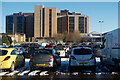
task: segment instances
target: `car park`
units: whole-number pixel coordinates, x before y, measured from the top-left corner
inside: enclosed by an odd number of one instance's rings
[[[33,54],[32,55],[30,58],[30,63],[29,61],[30,69],[31,70],[32,70],[40,68],[51,68],[55,69],[59,66],[61,65],[61,59],[59,55],[55,53],[57,52],[53,49],[40,49],[40,50],[36,52]]]
[[[100,46],[102,45],[98,44],[95,44],[93,48],[93,52],[96,57],[100,57]]]
[[[120,33],[120,28],[119,28],[117,29],[116,29],[107,33],[105,36],[104,41],[103,39],[103,44],[101,46],[100,56],[101,60],[100,58],[101,61],[101,64],[107,66],[108,67],[113,71],[120,71],[119,67],[120,69],[120,35],[119,37]]]
[[[64,48],[65,52],[68,52],[69,51],[69,47],[66,45],[61,46]]]
[[[10,71],[14,71],[15,68],[21,66],[23,67],[25,64],[25,60],[24,56],[20,53],[14,48],[1,48],[0,51],[0,63],[1,61],[0,65],[0,69],[9,69]]]
[[[26,57],[27,53],[23,47],[13,47],[15,48],[22,54],[23,54],[24,57]]]
[[[71,55],[69,59],[69,66],[70,70],[74,69],[74,67],[79,67],[86,68],[84,67],[89,68],[91,69],[91,70],[95,72],[96,68],[96,63],[95,56],[94,56],[92,51],[91,48],[87,47],[80,47],[76,48],[73,48],[72,53],[71,51]]]
[[[56,47],[55,49],[57,53],[60,57],[66,57],[66,55],[65,51],[63,47]]]

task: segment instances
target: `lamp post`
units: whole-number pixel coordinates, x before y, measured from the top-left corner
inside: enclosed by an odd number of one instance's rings
[[[98,22],[101,24],[100,28],[101,26],[101,42],[102,44],[102,23],[105,21],[101,20]]]

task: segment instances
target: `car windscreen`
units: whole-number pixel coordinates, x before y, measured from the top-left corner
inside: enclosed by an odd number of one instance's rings
[[[82,48],[80,49],[76,49],[74,50],[74,54],[79,55],[87,55],[92,54],[92,51],[90,49],[86,49]]]
[[[6,50],[0,50],[0,56],[2,56],[6,55],[8,51]]]
[[[32,54],[34,57],[34,55],[47,54],[52,54],[52,50],[40,50]]]

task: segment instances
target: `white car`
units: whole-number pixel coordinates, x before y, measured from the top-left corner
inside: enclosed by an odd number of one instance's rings
[[[56,47],[55,49],[57,53],[58,53],[60,57],[66,57],[66,54],[64,49],[62,48],[64,47]]]
[[[87,47],[79,47],[77,48],[73,48],[71,55],[69,59],[69,64],[70,70],[75,68],[72,67],[78,67],[87,68],[85,67],[90,68],[94,73],[96,70],[96,61],[95,56],[94,56],[92,51],[91,48]]]

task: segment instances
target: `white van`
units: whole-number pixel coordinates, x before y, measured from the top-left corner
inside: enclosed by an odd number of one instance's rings
[[[107,33],[105,37],[102,45],[100,54],[101,58],[101,63],[102,63],[108,66],[113,67],[119,68],[120,64],[120,28],[116,29]]]

